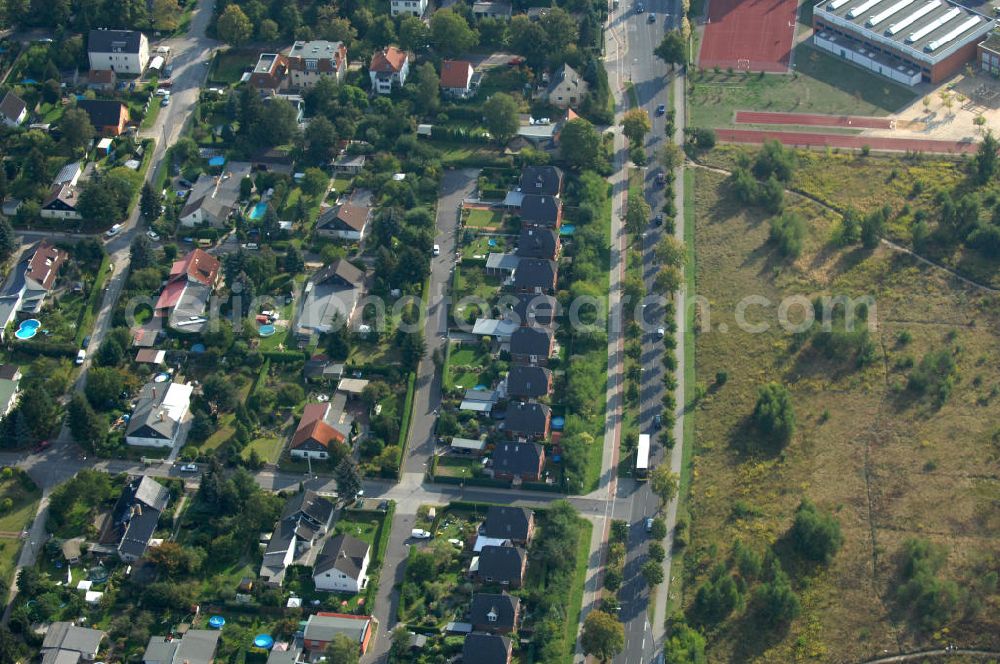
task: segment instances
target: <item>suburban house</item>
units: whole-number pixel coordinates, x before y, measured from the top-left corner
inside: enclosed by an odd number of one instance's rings
[[[76,161],[62,167],[54,179],[53,184],[67,184],[77,185],[84,170],[84,163],[81,161]]]
[[[462,60],[445,60],[441,64],[440,87],[445,94],[460,98],[466,98],[472,93],[472,82],[475,70],[470,62]]]
[[[490,460],[490,468],[495,479],[517,481],[524,481],[535,482],[540,480],[544,469],[545,457],[545,452],[542,446],[534,442],[505,442],[497,445]]]
[[[304,644],[306,649],[312,653],[322,654],[337,635],[341,634],[349,637],[352,641],[357,643],[361,654],[365,654],[373,634],[372,617],[364,616],[326,612],[319,612],[308,617],[304,633]]]
[[[340,380],[344,374],[345,368],[343,363],[331,361],[327,355],[320,353],[314,355],[304,363],[303,371],[304,377],[308,380],[333,381]]]
[[[536,294],[551,293],[555,292],[558,268],[556,261],[538,258],[522,258],[513,272],[513,287],[516,292]]]
[[[42,664],[76,664],[81,661],[90,662],[95,660],[105,635],[104,631],[76,626],[73,622],[57,621],[48,626],[41,648]]]
[[[103,92],[113,92],[117,82],[117,75],[115,71],[110,69],[103,70],[91,69],[88,73],[87,88],[93,90]]]
[[[2,364],[0,367],[0,419],[6,416],[17,405],[19,390],[19,383],[22,376],[19,366],[12,364]]]
[[[551,81],[544,94],[545,99],[552,105],[563,109],[581,104],[589,89],[587,82],[574,70],[567,64],[563,64],[552,77]]]
[[[476,319],[473,326],[472,334],[478,337],[490,337],[501,343],[509,343],[512,334],[519,326],[517,322],[508,318],[501,319]]]
[[[521,191],[526,194],[534,194],[544,196],[557,196],[561,194],[564,178],[562,170],[555,166],[545,165],[540,166],[528,165],[523,168],[520,180]]]
[[[521,365],[514,365],[510,367],[506,382],[507,394],[513,398],[529,399],[545,397],[552,393],[552,372],[545,367]]]
[[[488,18],[507,20],[512,18],[513,9],[511,3],[501,2],[474,2],[472,9],[473,16],[478,20]]]
[[[485,275],[502,279],[506,279],[512,275],[516,269],[520,261],[520,257],[514,254],[504,253],[492,252],[488,254],[485,269]]]
[[[29,314],[36,314],[41,312],[45,299],[52,291],[57,280],[60,269],[68,257],[67,253],[57,248],[46,240],[41,240],[36,246],[23,272],[23,288],[21,292],[19,311]]]
[[[459,410],[475,412],[485,414],[489,414],[499,400],[500,396],[496,390],[485,390],[467,389],[462,400],[459,405]]]
[[[336,238],[353,241],[361,241],[371,217],[371,209],[366,206],[361,206],[350,203],[343,203],[335,208],[331,207],[321,212],[316,221],[315,230],[316,234],[323,237]]]
[[[474,631],[501,634],[506,634],[516,632],[520,617],[520,602],[519,598],[505,593],[501,594],[493,594],[477,593],[473,595],[469,612],[470,618],[468,622],[472,624]]]
[[[365,589],[368,580],[367,572],[370,561],[370,546],[365,542],[347,535],[338,535],[328,539],[313,566],[313,579],[317,590],[353,593],[358,593]]]
[[[185,205],[178,218],[182,226],[191,227],[206,225],[218,228],[228,225],[229,216],[236,208],[240,200],[242,180],[251,176],[251,164],[247,162],[228,162],[224,173],[216,176],[201,174],[194,184]]]
[[[220,261],[200,248],[192,251],[183,258],[174,262],[166,285],[160,294],[155,307],[155,315],[162,318],[167,318],[171,327],[198,332],[203,329],[207,321],[203,316],[208,306],[210,297],[220,277]]]
[[[554,296],[543,294],[518,293],[513,308],[514,319],[524,326],[550,326],[559,314],[559,305],[557,300]]]
[[[512,364],[521,364],[537,366],[546,366],[554,348],[554,336],[549,328],[536,326],[521,326],[512,333],[510,343],[510,352]]]
[[[560,247],[560,242],[558,233],[551,229],[531,226],[521,227],[518,240],[516,255],[522,258],[532,258],[554,260],[558,254]]]
[[[346,444],[350,432],[349,428],[345,433],[326,420],[332,411],[330,403],[314,403],[306,405],[298,425],[290,440],[290,455],[294,458],[305,459],[309,458],[326,460],[330,457],[330,446],[336,444]]]
[[[143,556],[157,527],[160,515],[167,507],[169,500],[169,491],[150,477],[142,476],[131,480],[119,497],[112,511],[111,518],[100,538],[100,543],[115,546],[119,557],[124,561],[129,562],[135,561]]]
[[[332,168],[335,173],[344,174],[355,175],[359,173],[363,170],[367,160],[366,155],[362,154],[352,155],[345,152],[337,156],[332,163]]]
[[[428,6],[428,0],[391,0],[390,3],[391,16],[397,16],[403,14],[407,14],[415,16],[419,18],[423,16]]]
[[[462,660],[464,664],[510,664],[512,657],[512,642],[508,637],[499,635],[473,632],[466,635],[463,645],[463,653]]]
[[[53,184],[42,204],[39,215],[44,218],[56,218],[78,220],[83,218],[77,208],[79,197],[77,188],[74,184],[68,182],[60,184]]]
[[[88,41],[88,56],[91,70],[112,70],[119,74],[142,75],[150,59],[148,39],[142,32],[127,30],[94,29],[89,32]]]
[[[558,230],[562,220],[562,207],[560,199],[554,196],[531,194],[526,194],[522,197],[519,213],[522,225],[533,226]]]
[[[128,108],[121,102],[106,100],[85,100],[77,100],[77,108],[86,112],[97,134],[101,136],[113,137],[122,134],[129,121],[129,115]]]
[[[469,454],[479,457],[485,453],[487,441],[484,439],[472,439],[457,437],[453,437],[450,442],[450,446],[452,450],[462,454]]]
[[[134,446],[171,448],[177,443],[183,420],[189,410],[193,386],[179,383],[161,383],[149,382],[141,390],[134,409],[126,427],[126,443]]]
[[[262,581],[269,586],[281,586],[287,569],[297,558],[310,551],[315,542],[326,533],[335,510],[335,506],[331,501],[311,490],[307,490],[298,493],[288,501],[266,545],[259,574]]]
[[[312,88],[321,78],[333,78],[339,83],[343,82],[348,66],[348,58],[346,46],[341,42],[334,42],[323,40],[314,40],[310,41],[295,41],[286,56],[288,76],[288,87],[297,90]]]
[[[189,629],[180,638],[172,637],[155,636],[151,637],[143,654],[141,664],[213,664],[221,632],[217,630]]]
[[[480,551],[478,555],[473,557],[469,570],[470,577],[482,583],[498,584],[511,588],[519,588],[523,582],[527,564],[527,554],[525,550],[518,547],[508,546],[486,545]]]
[[[549,437],[551,422],[551,410],[548,406],[534,402],[516,402],[508,405],[505,428],[508,438],[516,440],[543,440]],[[515,454],[513,450],[505,452],[505,456]],[[518,457],[524,452],[515,452]],[[493,458],[496,460],[496,450]]]
[[[357,304],[365,288],[365,273],[344,259],[338,259],[318,272],[307,282],[297,322],[300,334],[323,333],[330,332],[338,316],[341,325],[349,325],[354,316]]]
[[[478,531],[480,535],[488,538],[507,541],[519,546],[528,546],[533,535],[535,524],[533,512],[527,508],[504,506],[490,506],[486,518]]]
[[[375,53],[369,66],[370,79],[373,91],[379,94],[391,94],[393,86],[403,87],[409,72],[409,58],[407,53],[394,46],[388,46],[387,48]],[[414,5],[418,4],[417,0],[393,0],[394,4],[399,1]],[[419,0],[425,9],[427,0]]]
[[[28,110],[25,102],[17,95],[11,91],[7,91],[0,103],[0,116],[6,126],[13,127],[21,125],[26,119],[28,115]]]
[[[287,79],[288,65],[286,58],[278,53],[261,53],[250,75],[248,83],[251,87],[263,91],[276,91],[281,89]]]

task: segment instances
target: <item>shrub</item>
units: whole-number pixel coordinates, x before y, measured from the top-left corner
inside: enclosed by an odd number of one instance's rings
[[[928,352],[921,360],[917,367],[911,373],[908,380],[908,388],[912,391],[922,395],[930,395],[938,405],[943,404],[947,399],[954,384],[956,371],[956,364],[949,347]]]
[[[809,500],[803,499],[796,512],[795,520],[791,529],[791,538],[798,552],[806,558],[817,562],[829,562],[842,544],[843,540],[839,522],[830,513],[821,511]]]
[[[795,431],[796,421],[790,394],[785,386],[772,382],[760,387],[758,399],[751,417],[751,422],[758,432],[765,437],[772,443],[782,447],[790,441]]]
[[[777,244],[779,253],[784,257],[797,258],[801,253],[803,240],[806,229],[805,220],[799,215],[793,212],[786,211],[778,216],[771,219],[770,239]]]

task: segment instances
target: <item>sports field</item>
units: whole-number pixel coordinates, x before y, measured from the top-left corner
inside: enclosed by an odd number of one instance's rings
[[[751,71],[784,72],[788,70],[795,28],[797,0],[708,0],[708,18],[701,45],[699,64],[702,68],[719,68]]]

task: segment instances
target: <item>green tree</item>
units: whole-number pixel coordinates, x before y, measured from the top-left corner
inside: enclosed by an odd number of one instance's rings
[[[181,11],[176,0],[152,0],[152,25],[156,30],[166,32],[172,32],[178,28]]]
[[[136,234],[133,239],[130,246],[130,262],[132,270],[142,270],[156,265],[155,251],[149,238],[144,234]]]
[[[742,604],[742,596],[734,578],[723,565],[717,565],[713,570],[709,578],[698,587],[691,610],[693,618],[701,625],[714,625],[722,621]]]
[[[326,649],[327,661],[331,664],[358,664],[359,660],[359,651],[358,644],[349,637],[343,634],[337,634],[329,644]]]
[[[664,644],[664,664],[706,664],[707,660],[705,654],[705,639],[698,631],[687,625],[682,615],[670,620],[669,636]]]
[[[153,187],[151,183],[147,181],[143,185],[140,198],[140,210],[145,220],[150,223],[156,220],[160,216],[161,204],[160,197]]]
[[[428,26],[419,17],[408,15],[401,19],[398,31],[400,45],[404,50],[418,52],[425,51],[431,42],[431,32]]]
[[[440,9],[433,14],[430,21],[431,40],[437,50],[446,55],[456,55],[472,49],[478,42],[478,34],[461,15],[449,9]]]
[[[253,27],[250,20],[239,6],[235,3],[227,6],[217,20],[216,30],[220,39],[233,46],[241,45],[250,39],[253,33]]]
[[[202,387],[203,395],[208,402],[213,404],[222,411],[231,411],[235,409],[238,399],[237,389],[230,377],[221,372],[212,374],[205,379]]]
[[[764,626],[772,629],[782,627],[786,625],[799,615],[801,608],[799,599],[792,589],[787,575],[776,561],[772,563],[771,580],[759,585],[753,593],[753,605],[756,619]]]
[[[687,41],[679,30],[671,30],[666,33],[661,42],[654,50],[654,54],[673,68],[678,65],[685,66],[688,61],[688,48]]]
[[[665,171],[669,172],[674,170],[682,165],[684,161],[683,149],[675,143],[669,141],[657,152],[657,157],[659,162]]]
[[[107,422],[94,411],[87,399],[81,393],[75,392],[67,408],[68,424],[75,441],[85,449],[92,451],[103,442],[107,432]]]
[[[623,115],[622,122],[622,132],[629,140],[634,145],[641,145],[645,136],[652,128],[651,122],[648,113],[643,109],[639,108],[635,108],[628,111]]]
[[[684,282],[683,275],[678,267],[670,265],[664,265],[659,268],[654,278],[654,283],[659,293],[665,296],[671,295],[683,286]]]
[[[651,587],[658,585],[664,581],[664,574],[662,565],[655,561],[650,560],[642,565],[641,572],[646,583]]]
[[[665,506],[673,500],[677,495],[679,487],[679,476],[670,469],[669,465],[665,464],[660,464],[649,473],[649,484],[652,491],[656,496],[660,498],[661,506]]]
[[[599,610],[592,610],[587,616],[584,622],[581,637],[581,646],[585,655],[593,655],[599,662],[608,662],[624,649],[624,627],[614,616]]]
[[[825,563],[830,561],[840,547],[843,541],[839,521],[828,512],[820,511],[809,499],[803,499],[797,509],[794,522],[791,531],[791,538],[800,554],[811,560]]]
[[[641,191],[633,191],[628,193],[625,223],[627,231],[631,234],[638,235],[645,228],[649,221],[652,212]]]
[[[15,231],[7,218],[0,216],[0,262],[5,262],[10,258],[18,247]],[[0,168],[0,174],[4,170]]]
[[[325,172],[318,168],[311,167],[305,170],[301,185],[302,191],[309,196],[316,198],[322,196],[326,191],[329,184],[329,179]]]
[[[770,226],[770,238],[778,247],[778,251],[782,256],[794,259],[801,254],[803,242],[806,231],[806,221],[797,213],[786,210],[779,215],[771,219]]]
[[[982,185],[988,182],[993,178],[997,171],[998,161],[998,150],[1000,150],[1000,141],[994,136],[990,130],[987,130],[973,160],[973,165],[975,178],[978,184]]]
[[[499,92],[494,94],[484,103],[482,108],[485,124],[493,138],[500,144],[504,144],[515,135],[519,127],[518,106],[515,100],[506,93]]]
[[[114,367],[94,367],[88,372],[85,393],[94,409],[105,410],[117,403],[124,386],[122,374]]]
[[[772,175],[785,184],[791,180],[796,164],[796,155],[793,149],[786,149],[778,140],[766,140],[754,159],[753,173],[759,180],[768,180]]]
[[[354,499],[354,498],[362,486],[360,473],[356,463],[348,457],[344,457],[338,464],[335,469],[334,474],[339,496],[343,501],[348,502]]]
[[[655,250],[656,259],[662,265],[668,265],[681,268],[685,265],[686,261],[687,251],[683,242],[672,235],[665,234],[658,243]]]
[[[398,335],[401,358],[404,367],[410,371],[415,371],[417,368],[421,359],[426,355],[426,345],[422,333],[418,331],[409,333],[400,331]]]
[[[545,33],[547,50],[552,58],[557,59],[573,44],[577,42],[579,34],[578,26],[580,22],[561,7],[552,7],[549,12],[541,17],[538,22]]]
[[[790,393],[785,386],[771,382],[764,385],[759,389],[757,401],[751,417],[751,422],[757,431],[771,443],[780,447],[787,445],[794,434],[796,426],[796,419]]]
[[[338,141],[338,136],[334,124],[322,115],[318,115],[311,119],[304,132],[304,142],[309,159],[315,164],[327,164],[333,158]],[[243,197],[248,198],[248,195]]]
[[[414,96],[418,108],[426,117],[436,112],[440,104],[439,95],[440,80],[432,63],[426,62],[416,68],[416,72],[413,78]]]
[[[569,166],[575,170],[592,170],[597,166],[601,148],[601,136],[590,122],[582,118],[577,118],[566,123],[560,133],[560,154]]]
[[[59,125],[62,135],[61,142],[71,154],[83,148],[93,138],[95,130],[89,116],[84,110],[77,108],[69,108],[64,112]]]

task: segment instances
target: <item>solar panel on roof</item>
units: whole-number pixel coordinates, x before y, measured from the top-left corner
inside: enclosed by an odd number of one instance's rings
[[[921,39],[952,20],[962,14],[962,9],[955,7],[925,26],[910,34],[905,41],[908,43],[913,43]]]
[[[953,40],[969,29],[981,22],[978,16],[971,16],[961,24],[946,34],[932,41],[926,46],[929,51],[936,50],[946,43]]]
[[[867,0],[860,5],[850,10],[847,14],[848,18],[855,18],[864,13],[881,2],[883,0]]]
[[[867,27],[874,27],[894,14],[917,1],[915,0],[899,0],[888,8],[870,18],[867,22]]]
[[[937,0],[932,0],[912,14],[898,22],[889,26],[886,33],[891,36],[900,32],[930,12],[937,8],[941,3]]]

